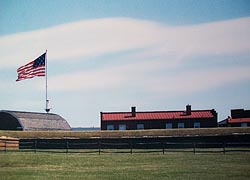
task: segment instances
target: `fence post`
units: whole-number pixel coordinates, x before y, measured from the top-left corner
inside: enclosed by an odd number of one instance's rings
[[[99,140],[98,143],[99,154],[100,156],[101,148],[101,144]]]
[[[223,154],[225,154],[225,142],[223,140]]]
[[[132,139],[130,142],[130,154],[132,154],[133,145],[132,144]]]
[[[34,145],[34,151],[36,154],[37,150],[37,140],[35,140]]]
[[[5,149],[4,150],[6,154],[7,151],[7,140],[5,140]]]
[[[67,139],[66,142],[66,153],[68,153],[69,143]]]
[[[196,144],[197,143],[193,142],[193,152],[195,155],[196,152],[196,148],[195,150],[196,146]]]
[[[163,147],[163,154],[165,154],[165,142],[162,143]]]

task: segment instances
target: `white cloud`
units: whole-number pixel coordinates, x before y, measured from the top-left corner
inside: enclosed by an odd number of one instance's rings
[[[123,55],[116,60],[124,61],[120,65],[112,66],[105,66],[91,69],[87,71],[79,71],[66,74],[61,70],[61,75],[51,76],[49,80],[50,90],[63,91],[86,90],[90,90],[101,88],[120,88],[126,86],[147,89],[154,91],[169,91],[173,92],[182,91],[182,86],[188,87],[190,92],[217,86],[221,83],[236,81],[240,79],[249,78],[248,68],[210,69],[203,68],[202,71],[184,72],[180,72],[176,70],[176,76],[155,75],[165,70],[172,70],[181,65],[183,61],[187,60],[189,56],[223,54],[230,54],[245,53],[250,51],[250,18],[246,18],[188,26],[181,26],[173,27],[162,24],[149,21],[127,18],[106,18],[75,22],[39,30],[0,37],[0,68],[8,68],[17,67],[27,62],[29,58],[38,56],[48,48],[48,53],[49,61],[59,61],[64,63],[67,68],[67,64],[78,60],[82,61],[87,59],[92,56],[99,56],[99,60],[104,54],[117,53],[129,50],[136,50],[131,53]],[[171,88],[169,88],[167,81],[171,83]],[[40,84],[36,86],[42,88]],[[212,77],[216,74],[216,78]]]
[[[110,89],[140,89],[145,92],[156,93],[162,93],[183,94],[192,93],[222,86],[226,84],[233,83],[239,81],[250,80],[250,67],[241,67],[215,68],[209,69],[203,68],[195,71],[189,70],[181,72],[178,71],[172,75],[163,73],[157,74],[157,72],[165,65],[141,62],[139,63],[118,66],[110,68],[110,67],[88,71],[72,73],[57,76],[50,78],[49,82],[51,91],[86,91]],[[162,70],[168,71],[171,67]]]
[[[152,82],[151,86],[148,86],[152,91],[160,93],[181,94],[185,94],[192,93],[204,90],[208,90],[213,88],[217,88],[223,86],[227,84],[232,84],[239,81],[250,81],[250,67],[238,67],[234,68],[230,67],[231,68],[226,68],[220,69],[222,68],[212,69],[206,70],[202,69],[195,71],[181,72],[175,75],[176,76],[161,77],[156,80],[154,79],[150,81]]]
[[[109,53],[146,46],[159,41],[156,37],[158,31],[161,30],[161,26],[156,25],[155,23],[131,19],[121,18],[110,18],[108,19],[102,19],[83,21],[61,25],[50,28],[35,31],[0,37],[0,41],[1,67],[14,66],[19,61],[23,63],[33,55],[36,55],[42,51],[48,50],[49,59],[52,61],[62,59],[70,59],[71,62],[76,57],[98,56],[107,53]]]
[[[55,91],[73,91],[84,90],[88,91],[102,89],[127,88],[132,87],[132,86],[136,87],[140,84],[147,84],[148,79],[153,75],[155,78],[154,73],[160,70],[165,70],[173,67],[176,65],[169,63],[169,64],[163,61],[140,61],[138,62],[134,62],[126,64],[110,66],[94,69],[86,71],[71,72],[66,74],[59,75],[49,78],[50,90]],[[41,84],[37,83],[39,88],[41,88]]]
[[[48,48],[49,61],[54,61],[63,59],[72,62],[77,57],[83,57],[79,59],[86,59],[90,56],[99,56],[105,54],[141,48],[147,49],[138,55],[143,57],[154,56],[161,56],[165,57],[169,55],[173,55],[181,57],[192,54],[199,54],[236,53],[250,51],[250,18],[246,18],[189,26],[170,27],[166,25],[149,21],[127,18],[105,18],[103,19],[88,20],[65,24],[45,29],[4,36],[0,37],[0,68],[11,67],[16,67],[25,63],[31,58],[35,58]]]

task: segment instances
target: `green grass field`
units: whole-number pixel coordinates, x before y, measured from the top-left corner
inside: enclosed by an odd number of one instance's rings
[[[32,180],[53,180],[73,179],[96,180],[148,180],[157,180],[161,179],[168,180],[231,180],[248,180],[250,176],[250,153],[245,152],[224,153],[203,153],[199,154],[185,153],[166,153],[164,156],[162,153],[132,154],[77,154],[49,153],[17,152],[0,152],[0,179],[7,180]]]

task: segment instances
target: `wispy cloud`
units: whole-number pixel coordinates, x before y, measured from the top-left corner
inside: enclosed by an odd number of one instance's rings
[[[103,54],[135,49],[144,48],[148,49],[142,54],[149,55],[167,55],[172,54],[179,55],[203,53],[203,54],[226,53],[236,53],[245,51],[249,51],[250,43],[249,39],[250,33],[250,18],[245,18],[197,25],[173,27],[154,22],[127,18],[106,18],[100,19],[82,21],[60,25],[50,28],[4,36],[0,37],[0,42],[1,68],[17,66],[17,64],[21,64],[31,57],[38,55],[42,51],[49,50],[49,56],[51,61],[66,59],[72,61],[77,57],[99,56]]]
[[[250,68],[248,67],[238,67],[236,68],[214,69],[210,69],[206,70],[202,69],[195,71],[181,72],[174,76],[160,77],[160,78],[156,80],[152,80],[152,85],[147,87],[149,87],[152,91],[159,93],[181,94],[185,94],[197,92],[204,90],[208,90],[213,88],[217,88],[226,85],[232,84],[235,82],[241,81],[250,80],[250,72],[249,74]]]
[[[188,60],[190,56],[223,55],[246,53],[250,53],[250,18],[246,18],[188,26],[179,26],[175,27],[164,24],[149,21],[127,18],[105,18],[65,24],[45,29],[5,36],[0,37],[0,69],[5,68],[15,68],[27,62],[29,58],[38,56],[43,51],[48,48],[48,54],[50,62],[63,62],[65,65],[77,62],[82,67],[82,61],[86,61],[90,57],[97,57],[101,61],[103,55],[122,52],[131,50],[133,52],[129,54],[125,54],[116,60],[124,62],[119,65],[109,66],[104,66],[83,71],[79,69],[77,72],[64,73],[63,71],[59,72],[61,74],[50,77],[50,89],[60,91],[90,90],[101,88],[108,88],[112,87],[121,88],[125,85],[156,91],[167,91],[176,92],[181,91],[183,85],[193,92],[202,89],[215,87],[221,84],[248,78],[249,80],[249,67],[236,67],[209,69],[205,67],[199,70],[186,70],[182,72],[176,69],[176,76],[165,75],[164,71],[173,70],[178,67],[182,66],[182,63]],[[171,87],[167,86],[165,82],[171,82]]]
[[[138,67],[136,66],[130,65],[123,67],[107,68],[100,70],[94,70],[87,72],[79,72],[56,76],[50,79],[50,90],[55,91],[86,91],[110,89],[131,89],[129,88],[138,89],[142,89],[146,92],[162,93],[185,94],[218,87],[228,84],[240,81],[250,80],[250,67],[236,67],[208,69],[201,69],[194,71],[189,71],[177,72],[171,75],[161,73],[157,74],[158,70],[153,67],[149,69],[147,65]]]

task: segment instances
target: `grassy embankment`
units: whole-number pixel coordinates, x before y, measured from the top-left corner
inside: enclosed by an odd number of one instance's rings
[[[217,153],[207,154],[177,153],[168,153],[164,155],[158,153],[148,154],[111,154],[100,154],[102,155],[94,154],[87,155],[85,154],[68,154],[46,153],[35,153],[9,152],[5,153],[0,151],[0,179],[9,180],[29,180],[33,179],[40,180],[49,179],[58,180],[78,179],[93,180],[108,180],[112,179],[119,180],[135,180],[139,179],[144,180],[195,180],[213,180],[217,179],[224,180],[248,180],[250,176],[250,153],[229,153],[225,154]]]
[[[143,130],[137,131],[139,130],[119,131],[0,131],[0,137],[5,136],[17,138],[106,138],[117,137],[115,138],[124,137],[153,137],[186,136],[195,136],[200,135],[198,136],[215,135],[221,135],[244,134],[250,134],[250,128],[203,128],[201,129],[175,129],[165,130],[167,129],[159,130]]]

